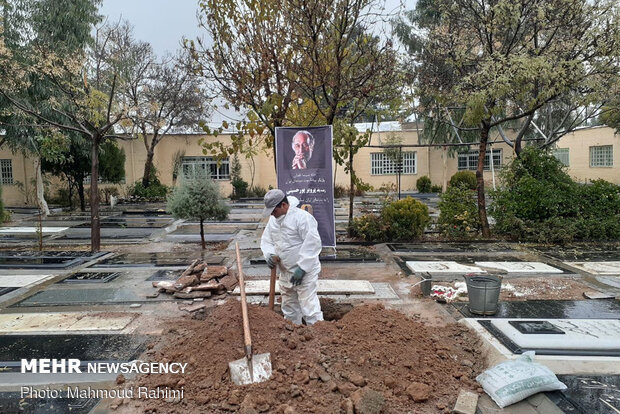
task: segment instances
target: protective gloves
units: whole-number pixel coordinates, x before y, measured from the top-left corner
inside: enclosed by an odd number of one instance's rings
[[[291,283],[295,286],[300,285],[304,276],[306,272],[298,266],[296,266],[293,271],[293,274],[290,280]]]
[[[270,254],[269,258],[267,260],[268,267],[271,269],[275,268],[276,265],[278,260],[279,260],[278,256],[274,255],[275,254]]]

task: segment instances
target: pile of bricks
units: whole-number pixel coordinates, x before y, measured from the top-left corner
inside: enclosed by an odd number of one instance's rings
[[[225,266],[209,266],[201,260],[197,259],[189,266],[177,280],[173,281],[163,281],[153,282],[153,287],[158,289],[158,293],[172,294],[175,298],[184,299],[210,298],[217,299],[224,297],[236,287],[238,283],[236,276]]]

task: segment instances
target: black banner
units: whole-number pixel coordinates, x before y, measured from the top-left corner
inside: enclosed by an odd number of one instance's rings
[[[336,247],[333,190],[333,138],[331,125],[320,127],[282,127],[276,128],[276,164],[278,187],[288,196],[296,196],[300,201],[299,207],[310,212],[318,222],[318,230],[324,247]]]

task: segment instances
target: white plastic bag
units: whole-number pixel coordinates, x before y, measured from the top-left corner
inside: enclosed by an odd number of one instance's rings
[[[563,390],[567,388],[565,384],[559,381],[554,373],[546,367],[540,364],[533,362],[534,354],[533,350],[524,353],[515,360],[511,360],[505,361],[487,370],[475,378],[482,386],[484,390],[495,402],[498,406],[502,408],[520,401],[536,393],[557,390]]]

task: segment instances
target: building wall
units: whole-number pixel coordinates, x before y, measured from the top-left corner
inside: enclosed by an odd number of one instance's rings
[[[560,139],[557,148],[568,148],[570,157],[569,174],[579,181],[583,182],[601,178],[620,185],[620,135],[615,134],[613,129],[606,127],[594,127],[580,129]],[[417,179],[424,175],[429,176],[434,185],[444,185],[458,169],[457,151],[439,147],[418,147],[414,148],[403,148],[403,151],[414,151],[416,155],[416,174],[401,174],[401,187],[402,191],[415,190]],[[156,147],[154,162],[160,181],[170,187],[173,183],[172,171],[175,154],[180,150],[185,156],[204,157],[199,139],[220,141],[225,144],[230,143],[230,135],[222,134],[215,138],[202,135],[167,135]],[[19,153],[14,154],[9,150],[0,150],[0,159],[12,159],[14,185],[3,185],[3,200],[7,206],[16,206],[34,203],[34,189],[31,181],[34,176],[33,162]],[[121,195],[125,195],[129,186],[142,178],[146,156],[146,150],[142,139],[118,141],[119,145],[126,150],[126,183],[119,186]],[[354,160],[354,168],[361,179],[377,189],[384,185],[396,184],[398,175],[371,175],[371,153],[382,152],[381,148],[364,147],[356,154]],[[267,188],[277,186],[272,150],[260,153],[254,157],[255,171],[254,184]],[[419,145],[418,135],[415,129],[395,132],[374,132],[369,145],[380,145],[385,144],[395,137],[400,138],[403,145]],[[613,167],[590,167],[590,146],[611,145],[613,149]],[[493,148],[501,148],[502,166],[507,164],[513,156],[513,150],[498,137],[492,136]],[[335,166],[336,184],[348,187],[349,179],[342,166]],[[250,165],[252,161],[240,155],[242,176],[249,184],[251,180]],[[229,196],[233,190],[229,180],[218,180],[223,196]],[[64,183],[56,177],[46,177],[52,184],[51,193]],[[488,188],[492,187],[493,177],[492,171],[485,171],[484,177]],[[499,171],[495,171],[496,184]]]
[[[568,149],[569,161],[568,172],[576,181],[583,182],[587,182],[596,179],[603,179],[620,185],[620,135],[614,133],[614,129],[607,127],[592,127],[580,129],[561,138],[557,143],[557,148]],[[590,167],[590,147],[594,146],[612,146],[613,162],[613,167]]]
[[[0,160],[11,160],[13,184],[2,184],[2,198],[5,206],[22,206],[34,203],[35,191],[33,179],[35,177],[34,164],[33,160],[26,157],[20,152],[13,153],[10,149],[2,149],[0,152]]]

